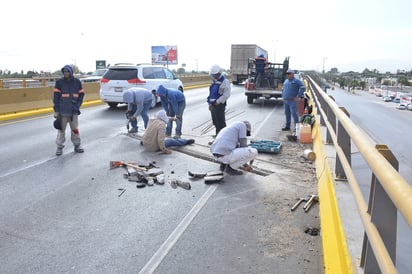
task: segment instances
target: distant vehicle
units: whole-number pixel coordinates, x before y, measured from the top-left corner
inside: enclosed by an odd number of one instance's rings
[[[231,61],[230,65],[231,77],[232,83],[235,85],[239,85],[243,83],[248,78],[249,60],[254,59],[262,53],[267,59],[269,53],[264,49],[254,44],[231,44]]]
[[[98,69],[94,71],[89,77],[81,78],[80,79],[81,82],[99,82],[104,74],[105,74],[108,69]]]
[[[392,101],[395,103],[400,103],[400,98],[394,98]]]
[[[156,96],[156,91],[160,84],[167,88],[174,88],[183,91],[183,84],[179,78],[173,74],[173,72],[167,68],[161,65],[141,64],[120,63],[110,66],[100,81],[100,96],[101,100],[107,103],[111,107],[116,107],[119,103],[123,103],[123,92],[132,87],[137,87],[144,88],[152,92],[153,96],[152,104],[152,108],[156,106],[159,101],[160,103],[160,97]]]
[[[397,105],[396,108],[400,110],[405,110],[406,109],[406,105],[401,103],[402,104]]]
[[[411,110],[412,112],[412,103],[408,103],[406,106],[407,111],[408,110]]]
[[[381,99],[385,102],[391,102],[392,100],[392,98],[388,96],[385,96]]]

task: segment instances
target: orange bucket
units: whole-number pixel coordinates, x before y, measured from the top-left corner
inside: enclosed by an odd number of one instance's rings
[[[301,124],[299,135],[300,135],[299,142],[302,144],[308,144],[312,143],[311,129],[311,125],[307,124]]]

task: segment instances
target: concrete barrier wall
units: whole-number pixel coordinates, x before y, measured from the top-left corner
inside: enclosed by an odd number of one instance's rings
[[[14,113],[23,111],[34,110],[42,108],[48,108],[53,106],[53,91],[54,87],[47,87],[23,88],[4,89],[0,89],[0,115]],[[94,82],[90,83],[83,83],[83,87],[85,91],[85,97],[83,101],[100,100],[99,92],[100,86],[100,82]],[[184,86],[188,85],[209,83],[211,80],[210,76],[191,76],[189,77],[181,77]]]

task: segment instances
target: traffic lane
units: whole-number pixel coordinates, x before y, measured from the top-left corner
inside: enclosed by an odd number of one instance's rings
[[[404,136],[412,136],[412,127],[408,126],[412,123],[412,111],[404,110],[399,110],[395,108],[395,104],[390,102],[384,102],[378,97],[373,94],[368,93],[364,91],[356,91],[359,93],[354,95],[336,87],[336,89],[328,93],[335,98],[336,103],[340,106],[345,107],[348,111],[352,120],[358,125],[378,144],[386,144],[399,161],[399,174],[412,185],[412,156],[407,148],[412,147],[412,139]]]
[[[95,273],[96,269],[112,272],[134,272],[137,266],[143,266],[146,262],[147,254],[154,254],[156,250],[165,240],[208,188],[202,181],[192,182],[193,187],[190,191],[171,188],[168,184],[140,189],[123,177],[125,171],[121,168],[110,170],[109,163],[112,159],[146,163],[156,158],[156,164],[163,169],[166,175],[187,179],[187,169],[194,169],[201,171],[214,169],[218,165],[189,157],[183,158],[176,155],[162,155],[144,152],[136,139],[122,135],[112,137],[102,143],[92,143],[89,147],[89,153],[65,155],[33,168],[29,168],[3,180],[2,184],[1,215],[1,241],[3,247],[0,252],[2,268],[6,273],[14,273],[23,271],[50,273],[57,270]],[[119,197],[119,188],[123,188],[127,191]],[[112,261],[112,256],[116,256],[116,262]]]
[[[412,143],[411,139],[403,137],[412,134],[412,129],[406,125],[411,123],[412,117],[412,113],[404,110],[397,110],[392,102],[384,102],[378,97],[363,91],[359,91],[354,95],[336,87],[335,90],[328,93],[334,97],[337,104],[346,108],[350,115],[351,119],[377,143],[387,145],[399,162],[399,172],[403,178],[411,184],[412,172],[412,157],[405,148],[411,147]],[[399,273],[412,273],[412,264],[409,257],[412,251],[412,245],[411,230],[401,215],[398,213],[397,250],[397,258],[396,265]],[[359,184],[365,200],[368,201],[370,192],[371,178],[371,170],[367,163],[359,153],[352,153],[352,169]],[[367,111],[364,110],[367,106]]]

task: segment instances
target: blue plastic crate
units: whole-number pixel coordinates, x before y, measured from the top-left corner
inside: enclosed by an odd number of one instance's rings
[[[249,147],[257,148],[258,152],[266,153],[270,153],[275,154],[279,153],[282,145],[282,142],[266,140],[259,140],[257,141],[252,141],[249,145]]]

